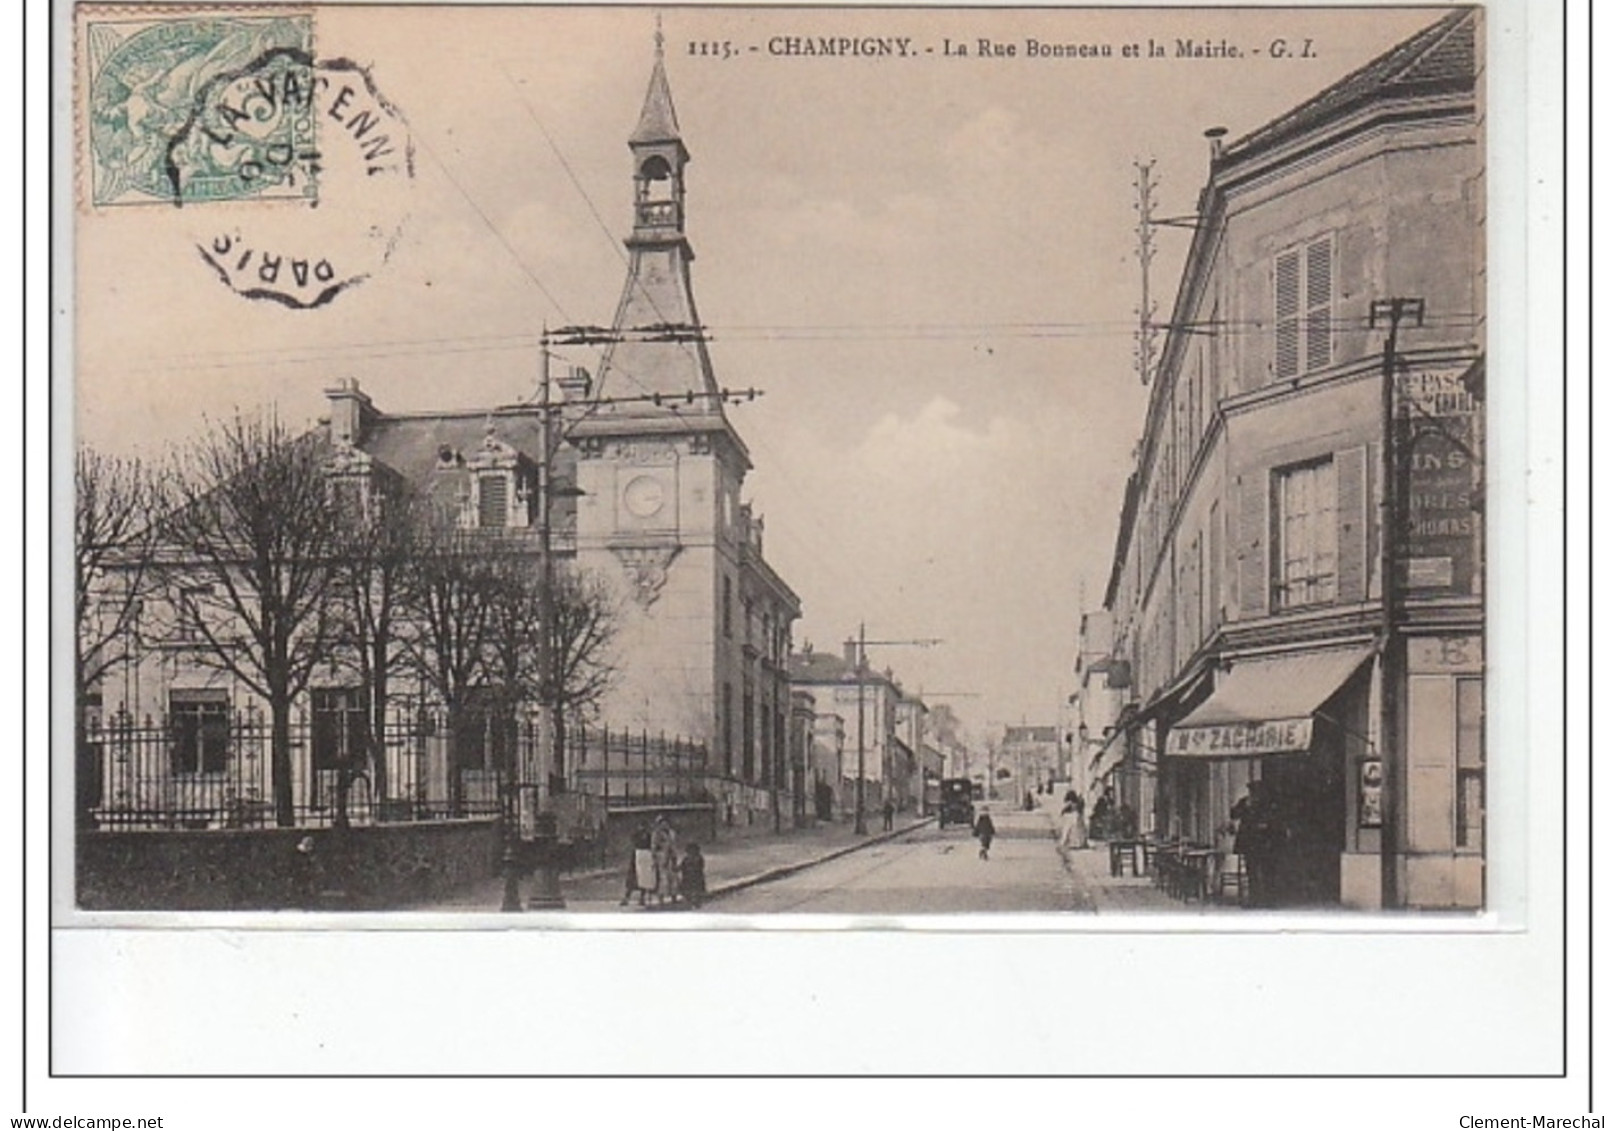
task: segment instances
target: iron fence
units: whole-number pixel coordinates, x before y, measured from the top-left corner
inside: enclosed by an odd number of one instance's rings
[[[524,824],[542,810],[564,838],[596,836],[609,809],[643,804],[711,801],[705,747],[679,738],[576,725],[566,730],[564,775],[545,772],[553,763],[541,714],[462,714],[457,734],[441,710],[399,710],[388,716],[378,758],[371,750],[368,718],[352,713],[300,713],[293,718],[288,736],[293,825],[322,828],[338,822],[338,785],[348,778],[346,814],[350,824],[506,816],[519,806]],[[265,712],[201,704],[195,709],[138,718],[125,711],[86,719],[83,734],[91,782],[83,795],[90,829],[244,829],[276,825],[271,723]]]
[[[566,752],[571,787],[582,793],[599,798],[608,809],[657,804],[708,803],[714,799],[706,746],[682,739],[649,732],[578,726],[568,729]]]

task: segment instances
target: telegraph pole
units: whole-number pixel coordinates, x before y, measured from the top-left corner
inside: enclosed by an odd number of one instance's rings
[[[930,647],[944,642],[939,638],[867,641],[864,622],[860,622],[855,655],[855,674],[858,690],[858,740],[857,777],[855,783],[855,834],[866,834],[864,777],[866,761],[865,706],[865,689],[867,662],[867,645]],[[883,760],[883,785],[889,789],[889,763]]]
[[[1387,330],[1382,360],[1381,419],[1383,433],[1381,456],[1382,507],[1380,559],[1381,587],[1379,756],[1386,785],[1380,832],[1382,909],[1397,906],[1399,887],[1396,865],[1400,820],[1400,796],[1406,782],[1406,766],[1399,747],[1398,695],[1400,674],[1399,651],[1395,635],[1400,581],[1397,575],[1397,543],[1402,536],[1402,463],[1397,456],[1397,409],[1396,386],[1399,329],[1405,318],[1422,327],[1424,319],[1424,299],[1401,297],[1371,301],[1370,329],[1385,323]],[[1393,765],[1391,757],[1394,748],[1399,755]]]
[[[566,906],[561,894],[555,833],[544,827],[546,812],[553,821],[552,783],[566,781],[564,659],[557,637],[553,540],[553,503],[557,494],[580,494],[576,489],[558,490],[554,480],[554,461],[562,442],[568,438],[568,430],[557,427],[568,402],[553,399],[551,387],[552,344],[580,346],[620,342],[634,335],[650,341],[689,341],[701,335],[700,327],[663,325],[615,332],[595,327],[571,326],[552,331],[545,325],[540,336],[540,374],[536,405],[541,417],[541,451],[537,469],[540,570],[540,628],[538,646],[539,669],[549,686],[550,703],[539,746],[535,808],[537,835],[534,890],[528,902],[529,909],[558,909]],[[514,743],[510,758],[502,863],[504,886],[502,910],[520,911],[518,841],[522,788]],[[676,412],[680,406],[701,403],[736,404],[757,399],[760,389],[721,390],[715,392],[647,393],[643,395],[589,398],[589,409],[579,414],[580,420],[599,407],[647,403]],[[548,737],[548,758],[542,739]]]
[[[855,668],[855,676],[858,682],[857,755],[855,787],[855,834],[867,835],[865,812],[865,769],[866,755],[864,686],[865,682],[865,624],[860,621]]]
[[[1135,363],[1141,383],[1146,385],[1150,382],[1154,365],[1154,342],[1155,328],[1152,321],[1155,309],[1150,297],[1149,273],[1151,261],[1154,257],[1154,191],[1158,184],[1153,177],[1154,159],[1147,162],[1135,161],[1137,200],[1133,205],[1138,217],[1136,232],[1138,243],[1136,251],[1140,265],[1141,290],[1138,311],[1139,320],[1137,332]]]

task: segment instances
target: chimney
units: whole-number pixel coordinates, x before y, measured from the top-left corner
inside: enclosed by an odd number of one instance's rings
[[[334,445],[361,446],[367,431],[377,414],[369,397],[361,391],[356,378],[341,378],[336,385],[325,390],[330,406],[330,438]]]
[[[567,373],[558,381],[564,400],[574,403],[588,400],[592,387],[592,379],[587,369],[579,366],[568,367]]]
[[[844,644],[844,659],[847,667],[851,670],[856,671],[858,659],[858,646],[856,641],[849,639]]]
[[[1215,126],[1203,131],[1210,144],[1210,159],[1213,164],[1222,157],[1224,146],[1223,138],[1228,134],[1227,127]]]

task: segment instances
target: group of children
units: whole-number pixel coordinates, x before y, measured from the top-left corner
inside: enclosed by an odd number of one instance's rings
[[[705,860],[699,843],[691,843],[681,854],[678,849],[676,831],[665,815],[659,815],[653,824],[636,829],[627,870],[625,892],[620,905],[627,906],[637,894],[640,906],[649,906],[652,896],[658,905],[681,902],[692,907],[699,906],[706,896]]]

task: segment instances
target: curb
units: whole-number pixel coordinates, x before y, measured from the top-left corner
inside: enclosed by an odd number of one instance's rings
[[[812,858],[778,866],[764,871],[730,881],[709,889],[705,900],[709,902],[751,887],[783,878],[856,852],[873,845],[887,842],[935,823],[935,817],[928,817],[903,827],[873,835],[858,843],[841,847]]]

